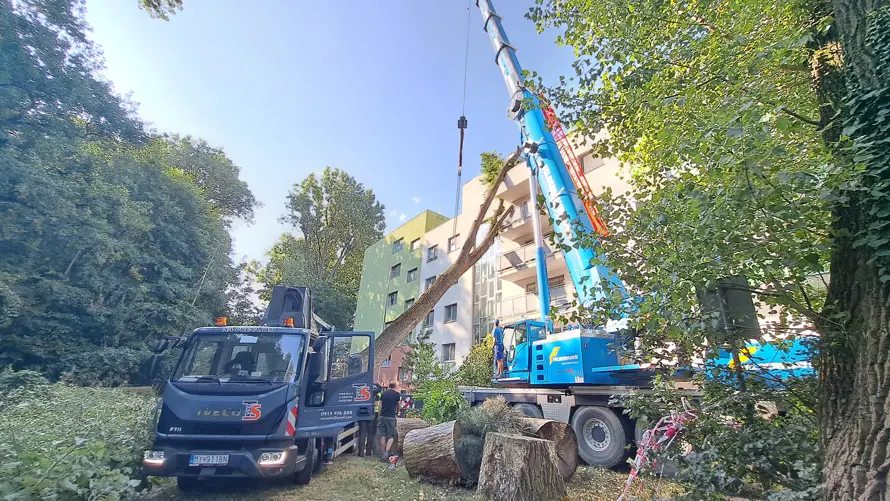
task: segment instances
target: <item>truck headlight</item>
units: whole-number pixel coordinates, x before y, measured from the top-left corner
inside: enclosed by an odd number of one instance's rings
[[[146,450],[143,456],[143,464],[152,465],[160,465],[164,463],[165,459],[165,455],[164,451]]]
[[[259,459],[258,464],[261,466],[276,466],[281,465],[285,462],[286,458],[286,452],[282,451],[283,452],[266,452],[262,453]]]

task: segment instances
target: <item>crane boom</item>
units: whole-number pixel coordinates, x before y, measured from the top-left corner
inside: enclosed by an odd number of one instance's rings
[[[523,74],[514,48],[509,42],[501,21],[490,0],[476,0],[484,21],[484,29],[489,35],[495,54],[495,62],[500,69],[511,97],[508,116],[517,122],[525,142],[526,159],[531,172],[541,190],[559,242],[570,249],[564,252],[565,261],[575,287],[579,303],[586,306],[603,297],[605,292],[601,286],[603,280],[622,291],[624,287],[616,275],[603,264],[594,264],[598,256],[592,248],[577,246],[577,230],[579,226],[589,233],[595,232],[602,233],[604,229],[594,223],[600,219],[593,213],[585,213],[576,184],[560,152],[560,146],[554,138],[537,96],[525,87]],[[538,269],[538,291],[546,291],[548,284],[543,257],[544,253],[540,239],[536,238]],[[547,293],[540,294],[542,315],[546,315],[549,310],[549,301],[545,301]],[[532,103],[529,108],[522,105],[528,102]],[[552,114],[551,123],[556,115]]]

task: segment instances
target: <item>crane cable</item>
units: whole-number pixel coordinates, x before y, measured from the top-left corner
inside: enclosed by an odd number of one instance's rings
[[[463,83],[462,112],[457,124],[460,135],[460,142],[458,160],[456,195],[452,238],[456,237],[457,233],[457,217],[460,209],[462,168],[464,140],[465,130],[468,125],[465,113],[467,85],[470,28],[470,0],[468,0],[466,11],[466,30],[465,53],[465,63]],[[451,250],[449,245],[449,251]]]

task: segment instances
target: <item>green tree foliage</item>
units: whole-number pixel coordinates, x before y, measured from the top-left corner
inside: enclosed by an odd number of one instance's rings
[[[480,165],[481,175],[481,179],[483,184],[490,187],[495,181],[503,165],[503,159],[499,153],[492,151],[494,152],[485,152],[481,153],[481,161]]]
[[[291,189],[287,203],[288,213],[282,218],[283,222],[291,224],[298,235],[285,234],[269,252],[270,261],[260,274],[259,279],[265,286],[263,296],[267,298],[273,285],[309,286],[313,291],[314,307],[318,315],[342,329],[352,328],[365,249],[382,237],[385,224],[384,207],[379,203],[371,190],[367,190],[351,176],[338,169],[326,168],[320,177],[312,174]]]
[[[56,376],[69,371],[73,382],[88,383],[103,379],[109,384],[124,382],[134,372],[149,343],[163,335],[179,335],[227,311],[227,291],[238,279],[228,255],[232,246],[227,230],[231,217],[250,218],[256,201],[238,177],[238,170],[222,153],[200,141],[172,136],[148,137],[131,109],[93,75],[101,65],[97,49],[86,39],[81,2],[0,2],[0,32],[18,35],[0,38],[0,125],[4,131],[0,143],[0,316],[0,364],[42,370]]]
[[[139,6],[148,12],[153,17],[165,20],[169,20],[169,16],[175,14],[182,9],[183,4],[182,0],[139,0]]]
[[[138,498],[137,489],[145,482],[137,478],[142,450],[150,443],[152,432],[152,416],[155,406],[155,397],[118,389],[81,388],[64,385],[29,384],[6,393],[0,406],[0,476],[0,495],[9,500],[52,499],[65,500],[123,500]]]
[[[494,351],[493,353],[494,340],[493,336],[488,335],[482,342],[475,344],[458,369],[458,378],[461,385],[486,387],[491,386],[494,367]]]
[[[258,304],[259,294],[256,288],[257,272],[253,266],[242,262],[238,275],[237,282],[231,286],[228,292],[228,306],[227,317],[229,325],[261,325],[265,311],[264,307]]]
[[[411,351],[407,353],[403,361],[403,368],[411,373],[411,382],[415,389],[414,395],[423,402],[423,407],[421,417],[425,420],[432,423],[440,423],[456,419],[459,413],[466,405],[466,401],[457,389],[458,375],[450,366],[442,362],[436,351],[435,344],[429,341],[429,334],[422,334],[410,345]]]
[[[555,26],[562,31],[557,42],[573,46],[578,56],[574,76],[547,90],[569,126],[581,136],[595,135],[598,152],[616,156],[630,167],[633,195],[606,193],[600,202],[614,234],[600,243],[590,234],[579,245],[598,246],[638,299],[636,311],[628,311],[640,329],[644,357],[671,346],[683,360],[698,354],[704,342],[731,347],[741,341],[718,334],[699,307],[695,291],[711,280],[739,274],[748,277],[758,301],[796,324],[780,323],[771,334],[793,338],[804,327],[816,328],[822,335],[816,362],[823,385],[797,404],[817,412],[825,453],[806,455],[793,474],[766,482],[774,489],[807,496],[810,488],[794,482],[794,478],[816,479],[804,474],[820,456],[824,458],[825,498],[876,499],[886,492],[886,480],[869,473],[881,469],[869,451],[888,446],[881,433],[886,417],[886,394],[863,382],[885,378],[886,326],[890,256],[887,222],[890,88],[887,77],[890,17],[888,2],[804,1],[687,2],[539,0],[528,16],[542,29]],[[759,433],[749,405],[733,407],[753,435]],[[764,454],[759,462],[743,454],[757,478],[774,464]],[[798,454],[796,439],[771,443],[789,458]],[[610,308],[622,309],[617,295],[592,312],[601,321]],[[754,385],[735,375],[731,384],[738,390],[751,390]],[[717,452],[721,460],[731,455],[731,447]],[[831,281],[819,274],[830,267]],[[817,444],[813,435],[807,450]]]

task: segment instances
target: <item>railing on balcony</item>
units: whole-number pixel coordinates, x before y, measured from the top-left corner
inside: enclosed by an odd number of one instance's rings
[[[532,214],[530,201],[526,201],[516,206],[513,215],[505,221],[504,226],[505,229],[509,229],[515,227],[517,227],[530,221]]]
[[[539,299],[537,293],[529,293],[501,300],[498,304],[498,315],[502,318],[511,318],[524,316],[530,313],[538,311],[539,307]],[[564,284],[550,287],[551,299],[551,304],[561,309],[565,308],[571,301],[571,297]]]
[[[531,243],[515,249],[503,251],[500,258],[499,271],[506,271],[512,269],[520,270],[526,268],[530,263],[536,259],[536,250],[535,245]],[[548,258],[553,255],[553,251],[545,242],[545,257]]]

